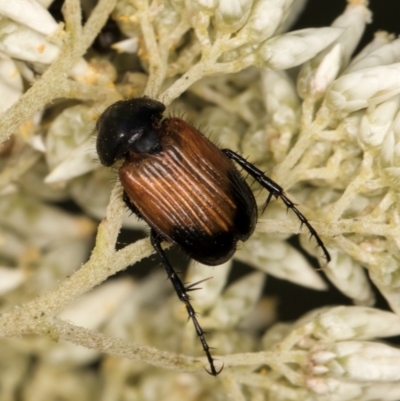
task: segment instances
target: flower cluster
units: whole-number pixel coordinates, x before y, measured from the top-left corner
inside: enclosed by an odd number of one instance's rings
[[[215,400],[229,397],[235,400],[396,400],[400,398],[399,349],[375,339],[400,335],[400,212],[399,207],[400,155],[400,40],[382,31],[352,59],[352,55],[371,16],[366,0],[348,0],[348,6],[330,27],[287,32],[306,4],[302,0],[99,0],[94,8],[92,1],[64,0],[62,23],[57,23],[48,10],[51,0],[0,1],[0,252],[0,398],[29,400],[62,398],[66,400]],[[144,95],[162,100],[171,111],[184,112],[200,126],[210,129],[209,136],[222,146],[239,151],[280,184],[308,218],[326,243],[333,259],[322,271],[356,305],[315,309],[291,324],[279,322],[275,303],[261,294],[266,273],[321,291],[327,287],[303,253],[285,241],[291,235],[300,234],[301,247],[324,264],[320,251],[279,202],[270,204],[258,223],[255,234],[236,251],[235,258],[255,268],[256,272],[231,283],[228,279],[232,262],[214,268],[211,280],[204,281],[192,301],[201,322],[224,370],[217,379],[200,373],[206,363],[192,327],[186,324],[187,315],[165,281],[164,273],[154,274],[141,281],[123,277],[102,283],[109,277],[155,252],[146,238],[116,251],[121,225],[140,230],[144,225],[126,214],[119,185],[113,186],[115,174],[97,163],[92,134],[98,114],[114,101]],[[100,54],[91,45],[110,16],[126,38],[113,44],[116,55]],[[388,302],[393,313],[375,309],[371,280]],[[185,281],[203,281],[208,267],[190,264]],[[53,204],[71,199],[83,209],[81,215],[71,215]],[[87,261],[96,224],[99,219],[95,244]],[[262,207],[266,195],[262,192],[256,199]],[[87,366],[98,361],[98,370]]]

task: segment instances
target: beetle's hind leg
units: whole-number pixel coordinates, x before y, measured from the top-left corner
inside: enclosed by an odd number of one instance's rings
[[[330,255],[323,242],[316,231],[303,214],[297,209],[295,205],[286,195],[282,187],[269,178],[260,170],[237,153],[227,149],[222,149],[222,152],[228,157],[237,163],[256,180],[260,183],[262,187],[269,191],[269,195],[263,209],[268,205],[273,195],[276,198],[281,198],[285,205],[292,210],[297,216],[301,223],[305,225],[316,240],[318,245],[322,249],[328,264],[331,259]]]
[[[211,355],[210,348],[207,343],[205,337],[205,333],[198,322],[195,312],[190,302],[190,299],[187,292],[193,290],[190,286],[185,288],[185,286],[173,268],[161,246],[162,237],[153,230],[151,230],[150,238],[153,246],[161,260],[162,265],[163,265],[179,299],[185,304],[188,314],[194,325],[197,335],[201,342],[204,351],[210,365],[210,371],[205,370],[212,375],[217,376],[222,371],[223,367],[217,371],[214,364],[214,360]]]

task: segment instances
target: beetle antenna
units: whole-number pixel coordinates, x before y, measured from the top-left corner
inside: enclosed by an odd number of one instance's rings
[[[161,262],[165,269],[168,277],[171,282],[180,301],[184,303],[189,316],[193,323],[198,337],[200,340],[210,366],[210,371],[206,370],[210,375],[217,376],[222,371],[223,367],[219,370],[216,369],[213,358],[211,355],[210,349],[205,338],[205,333],[201,327],[196,317],[196,314],[192,306],[186,289],[182,281],[173,268],[161,246],[161,243],[163,239],[158,233],[151,229],[150,237],[151,243],[161,260]],[[192,284],[195,285],[200,282]]]
[[[282,187],[281,187],[267,176],[260,170],[237,153],[227,149],[222,149],[222,152],[228,157],[237,163],[247,172],[260,183],[261,186],[266,189],[269,193],[266,203],[263,208],[264,211],[272,197],[279,198],[284,202],[284,204],[294,212],[302,224],[306,226],[310,232],[311,236],[315,238],[318,246],[321,247],[328,264],[331,259],[331,257],[323,242],[316,231],[303,214],[299,211],[295,205],[286,195]]]

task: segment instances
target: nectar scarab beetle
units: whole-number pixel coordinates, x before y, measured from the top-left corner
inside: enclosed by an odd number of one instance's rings
[[[124,201],[132,212],[145,221],[151,228],[151,242],[160,259],[179,298],[183,302],[194,325],[210,365],[209,373],[216,376],[222,371],[216,369],[203,330],[199,324],[187,293],[191,290],[193,286],[185,286],[168,260],[161,246],[163,240],[176,244],[193,259],[207,265],[219,265],[232,258],[238,241],[246,241],[254,231],[257,220],[257,208],[254,196],[250,188],[235,166],[234,161],[270,192],[265,205],[274,197],[281,198],[287,207],[293,210],[299,219],[309,230],[323,251],[326,259],[330,262],[330,255],[316,231],[285,194],[282,188],[240,155],[228,149],[219,149],[200,132],[180,118],[162,118],[166,106],[157,100],[144,97],[114,103],[106,109],[97,121],[97,150],[101,163],[108,167],[120,159],[125,160],[118,172],[124,191]]]

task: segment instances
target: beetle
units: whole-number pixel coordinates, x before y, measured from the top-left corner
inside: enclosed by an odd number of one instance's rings
[[[159,257],[179,298],[185,305],[202,345],[210,366],[210,374],[217,376],[223,369],[217,370],[203,331],[197,319],[188,294],[193,289],[193,285],[185,286],[170,263],[161,245],[162,241],[168,241],[177,245],[193,259],[207,265],[219,265],[231,258],[235,252],[237,241],[246,241],[254,231],[258,216],[255,198],[250,188],[236,167],[234,161],[264,187],[269,193],[265,207],[273,197],[279,198],[296,214],[302,224],[306,226],[321,248],[328,263],[330,255],[314,228],[286,195],[281,187],[236,152],[228,149],[219,149],[199,131],[180,118],[164,118],[165,105],[159,101],[146,97],[140,97],[114,103],[105,110],[97,121],[97,152],[102,165],[110,166],[120,159],[124,161],[119,170],[119,178],[124,189],[123,199],[130,210],[149,225],[151,243]]]

